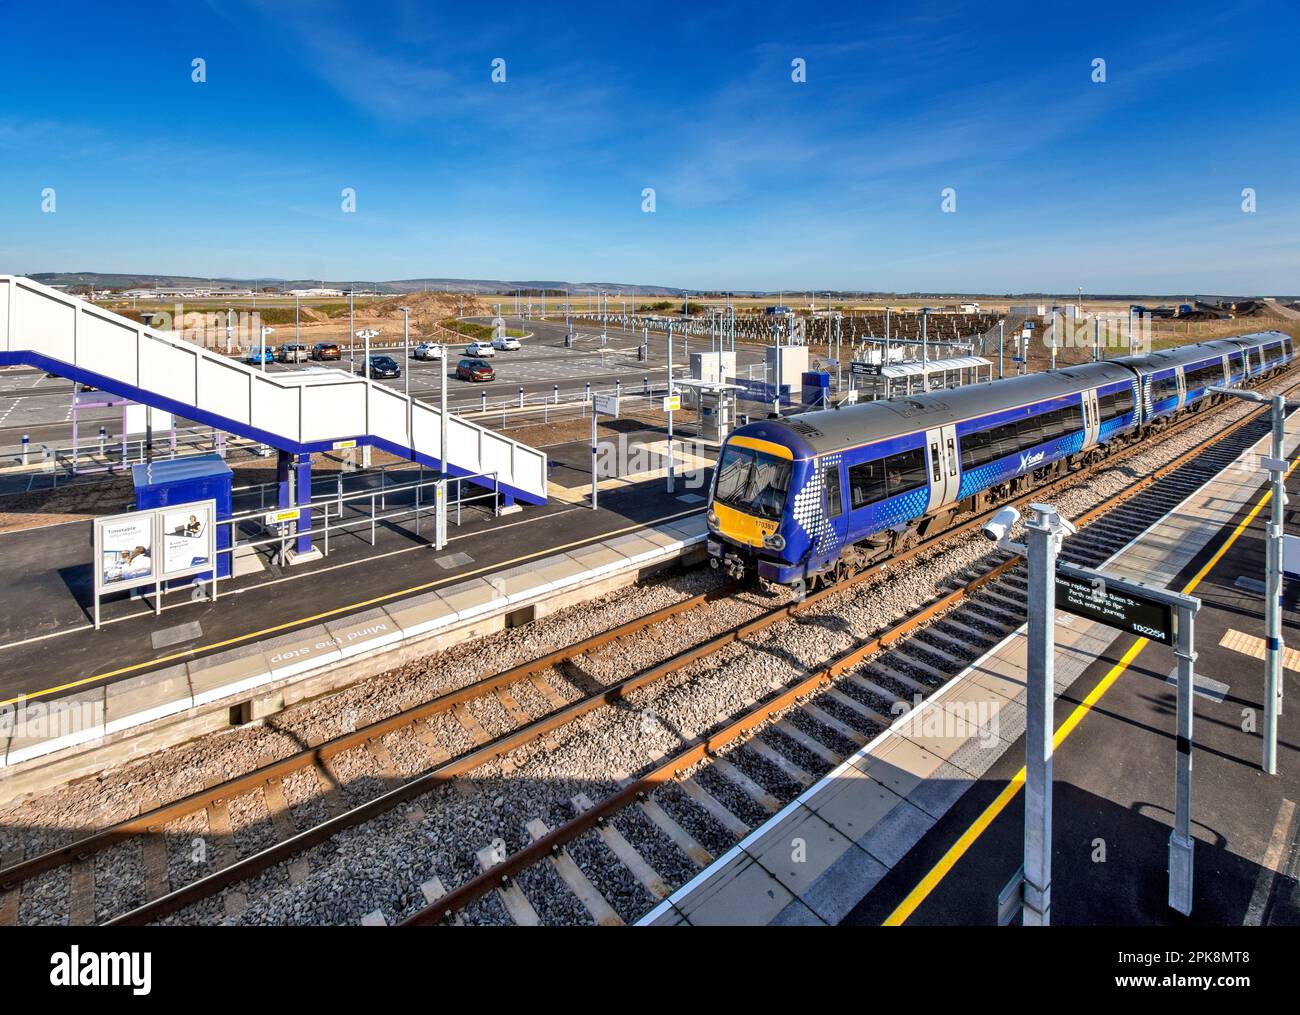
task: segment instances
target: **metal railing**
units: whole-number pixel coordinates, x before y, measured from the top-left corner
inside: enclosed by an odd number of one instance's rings
[[[218,549],[217,554],[230,554],[233,574],[235,554],[271,546],[278,547],[272,563],[283,563],[287,558],[289,544],[304,536],[321,538],[323,555],[329,556],[331,537],[369,528],[369,545],[376,546],[378,523],[414,518],[414,533],[420,536],[422,517],[435,513],[435,539],[430,543],[436,550],[443,547],[437,536],[437,486],[452,486],[455,497],[442,497],[449,520],[454,503],[456,525],[462,524],[462,507],[480,500],[492,499],[492,517],[499,517],[500,482],[496,471],[457,477],[437,477],[348,493],[339,490],[337,494],[269,511],[265,508],[234,513],[230,518],[218,520],[217,525],[229,526],[229,545]],[[492,489],[466,496],[464,486],[475,480],[492,480]],[[250,523],[269,535],[239,541],[240,530]],[[388,510],[389,499],[410,494],[413,503]],[[270,515],[291,513],[298,517],[278,522],[269,520]],[[299,518],[306,511],[310,520],[307,528],[301,528]],[[344,519],[348,506],[354,506],[355,517]],[[424,495],[429,489],[435,490],[431,498]]]

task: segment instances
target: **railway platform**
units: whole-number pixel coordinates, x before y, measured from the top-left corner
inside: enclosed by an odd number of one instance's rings
[[[267,714],[439,648],[594,599],[703,549],[705,484],[682,477],[672,496],[656,470],[610,477],[595,511],[578,495],[586,443],[553,448],[552,486],[573,487],[574,495],[497,518],[488,510],[468,513],[439,552],[432,547],[430,517],[418,536],[408,524],[380,524],[372,547],[369,527],[333,539],[328,557],[290,567],[264,566],[221,582],[215,603],[182,590],[165,594],[159,616],[148,597],[105,599],[101,630],[91,625],[91,522],[81,521],[0,533],[0,710],[0,798],[92,770],[128,741],[151,748]],[[22,735],[22,708],[66,711],[81,718],[76,729],[48,721],[36,735]]]
[[[1167,908],[1167,846],[1174,801],[1174,660],[1172,650],[1071,615],[1057,613],[1053,922],[1066,924],[1293,923],[1300,919],[1296,801],[1300,799],[1300,723],[1292,707],[1281,717],[1277,777],[1260,771],[1263,685],[1263,607],[1255,581],[1264,575],[1265,476],[1255,462],[1268,448],[1262,440],[1116,554],[1102,568],[1199,596],[1194,738],[1193,829],[1197,840],[1194,907],[1189,919]],[[644,917],[643,924],[994,924],[998,894],[1020,865],[1022,844],[1026,634],[1023,626],[995,646],[938,692],[816,783]],[[1286,590],[1285,630],[1297,630],[1296,589]],[[1287,425],[1287,452],[1295,455],[1300,417]],[[1300,694],[1296,668],[1284,670],[1287,696]],[[1293,461],[1288,487],[1296,504],[1300,483]]]

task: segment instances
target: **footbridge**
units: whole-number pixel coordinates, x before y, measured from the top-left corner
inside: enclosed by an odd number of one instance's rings
[[[504,502],[546,503],[548,461],[544,453],[449,413],[445,422],[446,448],[442,446],[444,427],[439,408],[344,370],[267,372],[202,348],[168,332],[157,331],[85,301],[23,277],[0,275],[0,365],[27,364],[273,447],[280,452],[282,473],[294,469],[297,488],[309,490],[310,453],[368,445],[501,492]]]

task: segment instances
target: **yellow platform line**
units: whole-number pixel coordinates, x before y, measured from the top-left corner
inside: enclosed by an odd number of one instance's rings
[[[388,593],[205,645],[39,690],[25,693],[21,696],[0,701],[2,707],[168,663],[194,658],[197,654],[226,647],[278,633],[297,626],[380,604],[395,599],[473,577],[491,571],[503,569],[541,557],[548,556],[594,541],[600,541],[655,525],[672,521],[700,513],[698,508],[625,527],[609,532],[527,554],[470,571]]]
[[[1023,766],[998,795],[962,834],[883,922],[883,926],[898,926],[905,922],[934,890],[998,816],[1023,788],[1027,771]],[[1058,748],[1127,669],[1148,644],[1148,639],[1139,638],[1070,714],[1056,731],[1053,738],[1054,750]],[[1189,595],[1205,578],[1242,534],[1247,530],[1273,495],[1270,487],[1259,499],[1250,511],[1207,562],[1181,591]],[[1286,478],[1300,463],[1298,459],[1288,467]]]

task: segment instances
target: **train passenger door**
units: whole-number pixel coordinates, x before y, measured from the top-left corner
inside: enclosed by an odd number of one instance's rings
[[[954,424],[926,431],[926,450],[930,495],[928,509],[932,510],[956,499],[960,483],[960,467],[958,443]]]
[[[1185,406],[1187,399],[1187,388],[1185,375],[1183,367],[1177,366],[1175,369],[1178,396],[1177,407],[1180,409]]]
[[[1083,413],[1084,427],[1084,437],[1082,447],[1086,449],[1096,444],[1099,438],[1100,416],[1098,398],[1095,390],[1090,389],[1081,393],[1081,405]]]

